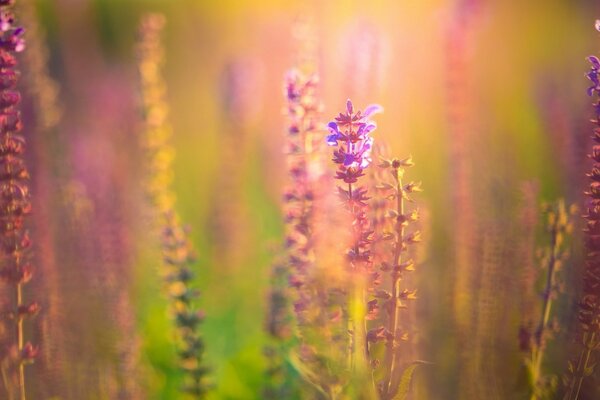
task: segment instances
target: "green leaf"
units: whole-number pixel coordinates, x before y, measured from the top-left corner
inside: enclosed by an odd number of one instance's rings
[[[423,361],[414,361],[406,367],[402,373],[399,384],[398,389],[395,395],[392,400],[406,400],[410,391],[413,376],[416,369],[419,365],[426,364],[430,363]]]
[[[298,356],[294,351],[289,354],[289,362],[293,367],[305,381],[313,386],[319,392],[327,397],[327,392],[321,386],[318,382],[319,378]]]

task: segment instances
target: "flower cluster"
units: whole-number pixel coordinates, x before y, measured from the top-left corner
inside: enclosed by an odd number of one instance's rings
[[[207,390],[205,379],[209,370],[204,364],[204,344],[199,327],[204,318],[204,313],[196,308],[195,303],[199,292],[191,287],[194,275],[190,267],[195,261],[194,253],[186,232],[178,220],[178,216],[171,212],[164,216],[164,225],[162,238],[163,260],[165,271],[165,276],[179,338],[179,354],[181,368],[185,374],[185,382],[183,390],[197,398],[204,398]]]
[[[336,178],[340,179],[349,184],[357,182],[358,178],[364,175],[364,171],[371,163],[371,154],[373,143],[373,138],[368,135],[376,129],[376,124],[368,118],[372,115],[382,111],[382,107],[378,105],[369,105],[362,114],[360,110],[354,113],[352,101],[347,100],[346,113],[342,113],[327,125],[330,132],[326,139],[328,145],[340,147],[334,151],[334,156],[333,160],[339,167]]]
[[[0,331],[0,358],[5,394],[10,398],[16,397],[18,392],[21,399],[25,399],[25,382],[24,365],[33,361],[37,353],[37,348],[30,343],[25,343],[23,321],[36,314],[40,308],[38,302],[25,303],[23,297],[24,285],[32,279],[29,249],[31,244],[25,225],[25,217],[32,212],[28,184],[29,174],[24,160],[25,140],[19,133],[22,128],[20,112],[17,108],[21,98],[20,93],[14,89],[19,75],[15,54],[24,49],[23,28],[14,27],[14,17],[9,7],[14,1],[2,0],[0,4],[0,244],[2,263],[0,276],[13,293],[5,300]]]
[[[321,106],[315,94],[318,81],[317,75],[306,76],[297,70],[292,70],[286,75],[285,91],[290,119],[288,128],[287,153],[287,160],[290,183],[284,193],[286,224],[288,228],[286,232],[286,243],[289,265],[293,266],[293,272],[290,277],[290,285],[298,289],[298,296],[294,306],[299,321],[303,321],[305,317],[304,311],[308,308],[311,301],[311,296],[309,291],[302,289],[310,273],[310,267],[314,258],[313,237],[313,202],[314,196],[313,179],[310,174],[310,167],[311,159],[316,143],[317,119]]]
[[[335,178],[347,183],[347,188],[339,187],[340,196],[347,205],[355,220],[353,222],[355,243],[349,251],[348,255],[352,261],[370,263],[370,253],[366,251],[360,252],[361,248],[366,250],[370,242],[371,232],[368,228],[370,224],[366,212],[368,198],[366,187],[353,187],[360,177],[364,176],[364,171],[372,163],[371,156],[373,144],[373,139],[370,135],[376,128],[376,124],[368,118],[372,115],[382,111],[382,107],[377,105],[369,105],[363,114],[360,110],[355,113],[352,102],[348,100],[346,106],[346,113],[342,113],[327,125],[330,132],[326,139],[328,145],[338,147],[333,153],[333,162],[339,166]]]

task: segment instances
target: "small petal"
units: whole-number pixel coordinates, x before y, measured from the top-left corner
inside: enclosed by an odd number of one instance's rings
[[[333,121],[330,121],[327,126],[330,132],[332,133],[339,134],[339,131],[337,123]]]
[[[347,153],[345,156],[344,163],[342,164],[347,167],[352,165],[355,161],[355,157],[353,154]]]
[[[595,23],[595,29],[598,31],[600,31],[600,20],[596,20]]]
[[[586,58],[592,64],[594,69],[600,69],[600,60],[595,56],[590,56]]]
[[[593,97],[593,93],[596,87],[594,86],[592,86],[587,89],[587,95],[591,97],[592,95]]]
[[[333,134],[329,135],[326,137],[326,141],[329,146],[337,146],[338,136],[337,132]]]
[[[362,115],[363,117],[367,118],[374,114],[383,112],[383,107],[377,104],[372,104],[368,106],[367,106]]]
[[[353,113],[353,105],[350,99],[348,99],[347,102],[347,113],[350,115],[354,114]]]
[[[368,122],[370,123],[363,124],[360,126],[357,132],[358,135],[361,136],[365,136],[369,134],[371,132],[376,129],[377,125],[373,122]]]

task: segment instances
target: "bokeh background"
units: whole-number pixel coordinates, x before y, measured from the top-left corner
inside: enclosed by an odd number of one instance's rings
[[[135,46],[139,19],[144,12],[161,12],[166,16],[164,73],[174,134],[174,184],[179,210],[198,254],[197,275],[206,320],[202,326],[216,399],[260,399],[266,368],[263,350],[270,340],[264,332],[270,269],[284,235],[279,201],[285,177],[283,151],[285,127],[283,76],[297,58],[298,40],[293,28],[299,17],[314,21],[325,122],[342,110],[348,97],[360,108],[375,102],[385,107],[374,140],[388,141],[395,156],[412,155],[417,165],[410,178],[424,182],[420,206],[427,211],[426,247],[414,279],[419,291],[415,348],[420,358],[432,362],[417,373],[414,398],[457,399],[464,341],[474,340],[484,358],[480,365],[494,372],[478,379],[491,387],[492,398],[503,398],[518,381],[519,264],[512,256],[518,249],[519,211],[524,186],[540,188],[536,198],[581,203],[592,110],[586,91],[587,55],[600,52],[600,34],[593,29],[600,7],[596,1],[549,0],[520,2],[492,0],[363,1],[33,0],[41,45],[47,49],[49,75],[56,83],[59,120],[50,135],[30,134],[34,202],[45,218],[32,217],[40,271],[28,295],[45,305],[31,334],[41,343],[42,359],[27,370],[33,398],[111,399],[111,388],[129,384],[140,387],[146,399],[177,399],[181,377],[176,366],[171,324],[159,275],[159,250],[148,234],[148,218],[141,182],[144,175]],[[466,288],[474,292],[468,312],[498,338],[476,342],[484,332],[458,332],[453,322],[456,270],[451,261],[455,245],[478,247],[481,234],[499,245],[495,258],[505,261],[491,280]],[[573,260],[566,274],[567,288],[559,314],[563,328],[559,343],[568,343],[580,266]],[[451,206],[462,189],[469,200],[465,220]],[[551,357],[555,374],[564,372],[566,344]],[[469,218],[480,221],[469,233],[462,224],[473,223]]]

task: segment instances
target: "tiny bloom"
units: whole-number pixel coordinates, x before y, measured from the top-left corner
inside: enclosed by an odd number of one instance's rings
[[[366,107],[365,110],[362,115],[365,118],[367,118],[374,114],[383,112],[383,107],[379,105],[375,104],[373,104]]]
[[[343,138],[343,134],[339,133],[338,127],[336,123],[332,121],[327,125],[328,129],[331,133],[331,134],[326,137],[326,141],[329,146],[337,146],[337,142]]]

